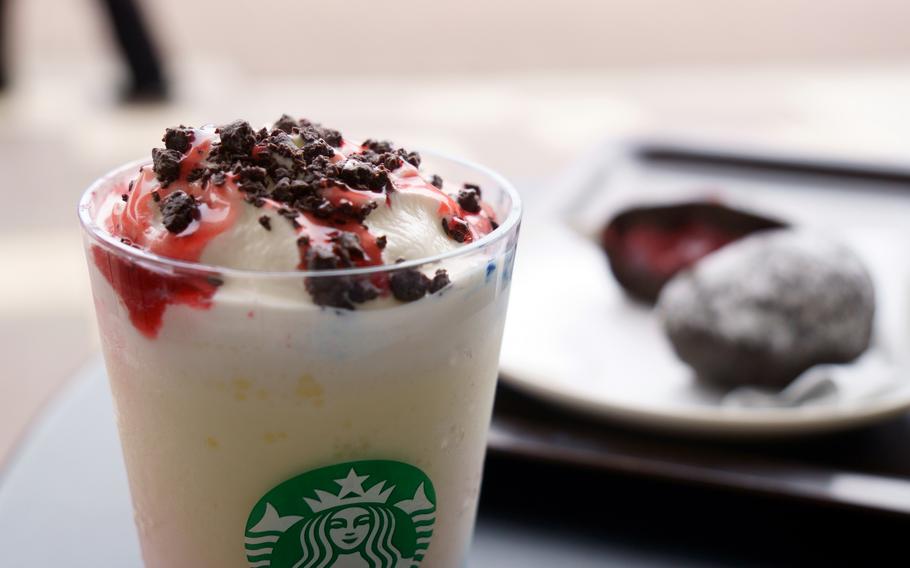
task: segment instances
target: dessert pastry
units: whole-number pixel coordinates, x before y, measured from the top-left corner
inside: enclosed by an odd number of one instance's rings
[[[655,302],[661,289],[670,278],[699,259],[731,242],[757,231],[785,226],[780,222],[711,202],[692,202],[683,204],[654,207],[642,207],[625,210],[613,218],[604,229],[601,236],[601,243],[608,257],[611,269],[619,284],[634,298],[650,303]]]
[[[874,290],[872,281],[862,261],[845,246],[818,236],[787,230],[778,230],[750,236],[703,259],[671,280],[660,294],[657,309],[665,330],[678,356],[692,367],[700,379],[724,386],[748,385],[778,389],[784,387],[804,371],[816,364],[849,362],[865,351],[869,344],[874,316]]]

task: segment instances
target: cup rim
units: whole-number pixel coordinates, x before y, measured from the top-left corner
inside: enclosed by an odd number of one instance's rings
[[[176,259],[127,245],[96,223],[90,211],[93,196],[114,178],[127,170],[149,165],[152,160],[142,159],[132,161],[112,169],[91,183],[83,193],[78,203],[78,215],[83,231],[98,244],[135,260],[162,268],[204,273],[236,278],[299,278],[351,276],[367,275],[410,268],[465,256],[473,252],[498,242],[512,234],[519,224],[522,212],[522,202],[517,190],[505,177],[491,169],[471,161],[455,157],[436,151],[419,149],[420,154],[444,160],[478,171],[493,180],[510,197],[511,205],[507,216],[497,228],[483,237],[464,246],[432,256],[409,260],[395,264],[325,270],[290,270],[268,271],[234,268]]]

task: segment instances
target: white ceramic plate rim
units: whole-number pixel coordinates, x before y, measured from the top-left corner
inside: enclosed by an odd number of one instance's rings
[[[648,429],[690,434],[718,436],[763,435],[792,435],[827,432],[851,428],[896,416],[910,409],[910,389],[902,389],[897,396],[885,396],[835,407],[813,407],[754,409],[711,407],[689,410],[676,407],[670,413],[627,404],[618,404],[574,390],[555,387],[553,381],[523,370],[512,369],[504,363],[501,367],[501,380],[522,391],[569,409],[579,411],[589,416],[629,423]]]

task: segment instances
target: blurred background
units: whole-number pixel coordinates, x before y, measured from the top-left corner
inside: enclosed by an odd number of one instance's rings
[[[595,144],[605,139],[650,135],[690,137],[891,163],[910,160],[910,4],[904,0],[791,0],[784,2],[705,0],[540,0],[385,1],[349,0],[343,3],[270,0],[255,2],[135,0],[161,65],[160,73],[140,57],[141,78],[131,76],[122,45],[137,46],[134,24],[119,41],[110,14],[130,19],[123,0],[3,0],[1,21],[4,88],[0,94],[0,162],[5,206],[0,236],[0,464],[46,400],[96,352],[93,314],[75,212],[76,201],[87,184],[113,166],[148,154],[168,125],[218,123],[241,117],[261,125],[285,113],[308,117],[357,136],[389,138],[408,147],[436,148],[485,163],[514,180],[528,195],[546,190]]]

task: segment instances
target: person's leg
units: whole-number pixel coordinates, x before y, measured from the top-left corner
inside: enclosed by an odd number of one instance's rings
[[[7,17],[8,3],[6,0],[0,0],[0,90],[4,89],[7,85],[8,75],[7,63],[8,63],[7,57],[9,46],[9,34]]]
[[[106,11],[118,45],[129,67],[130,81],[124,93],[124,98],[128,100],[154,100],[164,98],[167,94],[167,83],[160,60],[159,55],[147,26],[147,22],[143,17],[135,0],[101,0]]]

